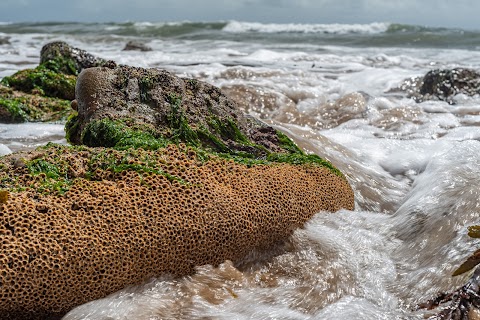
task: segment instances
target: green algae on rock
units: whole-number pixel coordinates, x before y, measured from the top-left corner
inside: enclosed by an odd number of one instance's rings
[[[275,162],[285,162],[295,164],[313,163],[330,168],[336,175],[344,176],[328,162],[315,155],[306,155],[284,134],[260,121],[245,115],[238,111],[234,102],[222,93],[218,88],[204,82],[193,79],[183,79],[163,70],[138,68],[122,66],[111,68],[92,68],[84,70],[79,76],[76,88],[76,102],[78,114],[70,119],[66,127],[68,141],[74,144],[82,144],[93,147],[110,147],[121,149],[132,147],[148,149],[157,149],[170,144],[184,143],[201,153],[210,153],[242,163],[251,165]]]
[[[76,75],[85,68],[103,65],[107,61],[95,57],[80,49],[72,47],[63,42],[52,42],[42,47],[40,63],[36,68],[21,70],[10,76],[4,77],[0,82],[0,122],[49,121],[65,120],[71,112],[70,101],[75,98]]]
[[[56,121],[66,119],[71,112],[70,101],[66,100],[48,97],[16,91],[11,88],[0,85],[0,122],[7,123],[15,123],[28,121],[32,122],[47,121]]]
[[[8,76],[2,79],[1,83],[14,89],[28,93],[34,93],[38,95],[52,97],[67,100],[73,100],[75,96],[75,92],[76,76],[59,73],[50,69],[44,65],[40,65],[34,69],[27,69],[19,71],[11,76]]]

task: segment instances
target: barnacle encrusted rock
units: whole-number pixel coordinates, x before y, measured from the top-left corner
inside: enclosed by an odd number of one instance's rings
[[[353,192],[345,177],[328,162],[314,155],[306,155],[287,137],[271,127],[247,117],[237,111],[234,104],[215,87],[199,81],[180,79],[167,72],[126,67],[86,69],[81,75],[77,84],[76,107],[78,115],[71,118],[66,127],[70,141],[88,145],[70,146],[48,145],[35,151],[13,154],[0,158],[0,190],[8,192],[8,199],[0,204],[0,314],[6,318],[37,319],[63,314],[78,305],[107,295],[129,285],[139,283],[151,277],[167,274],[179,276],[193,273],[195,266],[220,263],[226,260],[238,261],[253,249],[265,249],[284,240],[320,210],[335,211],[342,208],[353,209]]]

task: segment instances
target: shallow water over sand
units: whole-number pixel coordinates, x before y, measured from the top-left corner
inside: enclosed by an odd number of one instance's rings
[[[123,290],[106,298],[83,305],[71,311],[64,319],[396,319],[422,319],[425,313],[414,311],[416,304],[430,298],[438,292],[455,288],[465,282],[465,277],[451,278],[451,274],[478,246],[478,241],[467,237],[467,226],[479,223],[480,159],[480,97],[456,96],[454,106],[440,100],[417,103],[398,90],[404,79],[424,74],[431,68],[480,67],[479,51],[461,49],[357,46],[338,46],[277,40],[264,43],[249,38],[249,32],[232,30],[234,23],[225,32],[238,32],[235,38],[218,38],[218,30],[208,39],[173,37],[140,37],[154,49],[149,52],[120,51],[132,35],[37,33],[8,33],[10,44],[0,46],[0,77],[37,63],[41,46],[48,41],[60,39],[109,59],[136,66],[165,68],[180,75],[201,79],[221,87],[247,112],[284,130],[304,149],[326,158],[344,172],[355,191],[356,210],[331,213],[319,212],[303,229],[299,230],[283,245],[266,252],[255,252],[237,265],[227,262],[217,267],[201,266],[195,275],[178,279],[162,278],[149,280],[145,284]],[[50,141],[65,143],[62,124],[23,124],[19,125],[0,125],[0,153],[32,148]],[[282,36],[294,38],[294,33]]]

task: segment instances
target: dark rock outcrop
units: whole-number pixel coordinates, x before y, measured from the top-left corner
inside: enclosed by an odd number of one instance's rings
[[[460,68],[449,70],[433,70],[427,73],[423,78],[422,84],[419,91],[421,95],[423,95],[425,100],[432,97],[438,98],[440,100],[450,101],[451,97],[460,93],[470,96],[480,93],[480,74],[475,70]]]
[[[107,61],[97,57],[81,49],[73,47],[62,41],[52,42],[42,47],[40,58],[40,65],[45,64],[51,69],[59,73],[75,75],[79,74],[83,69],[100,66],[104,65]]]
[[[6,45],[10,44],[10,37],[0,37],[0,45]]]
[[[472,69],[460,68],[453,69],[446,69],[442,70],[438,69],[429,71],[424,77],[415,77],[404,81],[399,88],[392,90],[392,92],[399,91],[406,92],[408,96],[413,98],[418,102],[429,100],[441,100],[453,104],[455,95],[460,94],[464,94],[468,96],[473,96],[480,93],[480,73]]]
[[[128,42],[123,49],[123,51],[141,51],[143,52],[152,51],[152,48],[146,45],[145,43],[134,40],[132,40]]]
[[[124,141],[112,133],[114,123],[106,123],[112,121],[134,129],[147,131],[159,140],[178,141],[213,151],[233,155],[258,159],[265,159],[272,154],[291,154],[299,151],[287,138],[277,131],[261,122],[243,114],[237,109],[235,103],[221,92],[218,88],[204,82],[193,79],[183,79],[163,70],[119,66],[111,68],[91,68],[84,71],[79,75],[76,90],[76,102],[78,116],[67,124],[67,137],[71,143],[92,146],[112,147]]]

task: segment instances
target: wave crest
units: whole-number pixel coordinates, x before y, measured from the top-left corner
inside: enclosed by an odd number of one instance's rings
[[[352,33],[367,34],[372,34],[383,33],[387,31],[391,24],[389,23],[382,23],[378,22],[367,24],[279,24],[271,23],[267,24],[254,22],[248,22],[230,21],[223,29],[224,32],[239,33],[253,32],[266,33],[313,33],[336,34],[348,34]]]

